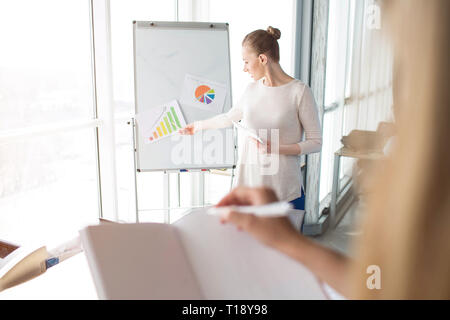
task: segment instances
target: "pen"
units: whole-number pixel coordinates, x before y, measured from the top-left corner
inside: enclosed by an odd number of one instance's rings
[[[215,215],[220,215],[224,214],[230,210],[235,211],[241,213],[250,214],[254,214],[258,216],[271,217],[275,217],[286,216],[293,207],[291,203],[285,202],[276,202],[268,204],[257,206],[237,206],[215,207],[209,208],[207,211],[208,214]]]

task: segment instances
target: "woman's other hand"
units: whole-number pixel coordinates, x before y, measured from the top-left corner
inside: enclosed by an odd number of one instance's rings
[[[259,152],[263,154],[271,154],[272,150],[271,149],[271,143],[270,141],[266,141],[263,143],[262,143],[256,139],[252,137],[251,138],[253,141],[257,146]]]

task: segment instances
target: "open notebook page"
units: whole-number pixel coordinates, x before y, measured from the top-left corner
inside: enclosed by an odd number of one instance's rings
[[[173,224],[181,241],[198,280],[204,296],[208,299],[326,299],[318,281],[312,273],[301,264],[281,253],[260,243],[244,232],[239,231],[232,225],[222,225],[218,217],[207,214],[205,209],[198,209],[187,215]]]

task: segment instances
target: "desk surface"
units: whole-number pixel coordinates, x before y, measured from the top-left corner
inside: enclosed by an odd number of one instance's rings
[[[0,292],[0,300],[32,300],[36,299],[51,300],[89,300],[98,299],[94,283],[92,279],[85,254],[82,252],[72,257],[49,269],[43,274],[33,279],[19,285]]]

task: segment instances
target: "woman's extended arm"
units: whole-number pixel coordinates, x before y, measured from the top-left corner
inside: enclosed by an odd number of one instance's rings
[[[185,127],[179,130],[179,134],[192,135],[201,130],[226,128],[227,127],[232,126],[232,121],[236,122],[241,120],[243,116],[242,103],[238,103],[238,105],[232,108],[226,113],[220,114],[214,117],[204,120],[200,120],[189,124]]]
[[[228,127],[233,125],[232,121],[236,122],[241,120],[243,115],[242,109],[238,106],[231,108],[227,113],[221,114],[212,118],[204,120],[193,122],[198,128],[200,130],[214,129],[218,129]]]
[[[242,119],[242,114],[243,114],[241,109],[237,107],[231,109],[226,113],[220,114],[214,117],[204,120],[200,120],[189,124],[183,128],[178,131],[181,134],[188,135],[192,135],[201,130],[214,129],[226,128],[232,125],[232,121],[238,121]]]
[[[292,226],[287,218],[269,218],[259,217],[249,214],[242,214],[234,211],[230,211],[220,218],[223,223],[229,222],[234,224],[240,229],[246,231],[261,242],[278,250],[301,263],[315,274],[319,278],[344,296],[348,296],[347,277],[348,272],[349,258],[332,250],[322,246],[312,241],[298,233]],[[265,188],[255,188],[237,187],[220,201],[216,206],[243,205],[259,205],[272,202],[277,201],[277,197],[271,189]]]

